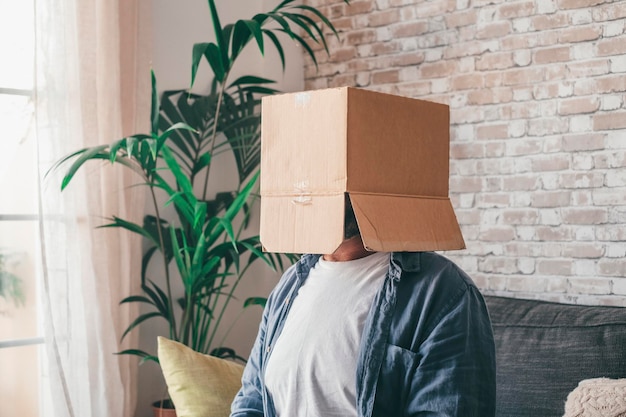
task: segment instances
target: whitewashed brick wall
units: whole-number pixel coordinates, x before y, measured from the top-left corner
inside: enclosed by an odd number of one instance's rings
[[[340,39],[330,41],[331,57],[319,51],[319,70],[307,59],[305,71],[307,89],[349,85],[445,103],[451,108],[451,196],[468,245],[466,251],[446,253],[468,272],[485,293],[586,304],[626,305],[626,1],[580,0],[354,0],[349,7],[339,0],[308,0],[328,14],[340,32]]]

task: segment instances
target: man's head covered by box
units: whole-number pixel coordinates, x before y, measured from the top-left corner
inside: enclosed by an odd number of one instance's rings
[[[449,108],[445,105],[359,89],[346,87],[264,97],[262,105],[261,206],[261,243],[269,252],[329,254],[345,240],[346,210],[351,204],[365,248],[374,251],[426,251],[463,249],[465,245],[448,194],[449,166]]]

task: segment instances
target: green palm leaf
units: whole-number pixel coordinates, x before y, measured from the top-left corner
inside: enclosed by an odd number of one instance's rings
[[[162,314],[159,312],[152,312],[144,314],[141,315],[132,322],[124,332],[122,335],[120,340],[123,340],[126,335],[137,326],[142,323],[149,319],[156,317],[162,317]]]
[[[285,71],[286,65],[284,50],[279,40],[275,34],[271,31],[266,29],[263,29],[263,33],[268,37],[269,37],[272,42],[274,45],[279,55],[283,72]]]
[[[159,359],[155,356],[148,353],[142,350],[136,349],[128,349],[116,353],[116,355],[124,355],[126,354],[138,356],[142,358],[139,364],[141,364],[147,361],[153,361],[157,363],[159,363]]]

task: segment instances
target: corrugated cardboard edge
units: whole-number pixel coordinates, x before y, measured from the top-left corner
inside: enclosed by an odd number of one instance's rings
[[[430,197],[369,194],[351,192],[349,194],[365,247],[369,250],[385,252],[400,251],[415,252],[424,251],[457,250],[465,248],[464,240],[449,198],[434,198]],[[395,213],[405,213],[402,217]],[[415,213],[409,217],[406,213]]]

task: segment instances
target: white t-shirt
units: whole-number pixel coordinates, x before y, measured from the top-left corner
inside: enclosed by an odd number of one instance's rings
[[[274,345],[266,366],[265,384],[273,401],[278,417],[344,417],[357,416],[356,405],[356,367],[360,343],[365,321],[375,294],[380,288],[389,266],[390,253],[375,253],[360,259],[342,262],[331,262],[320,259],[299,291],[293,302],[282,332]]]

